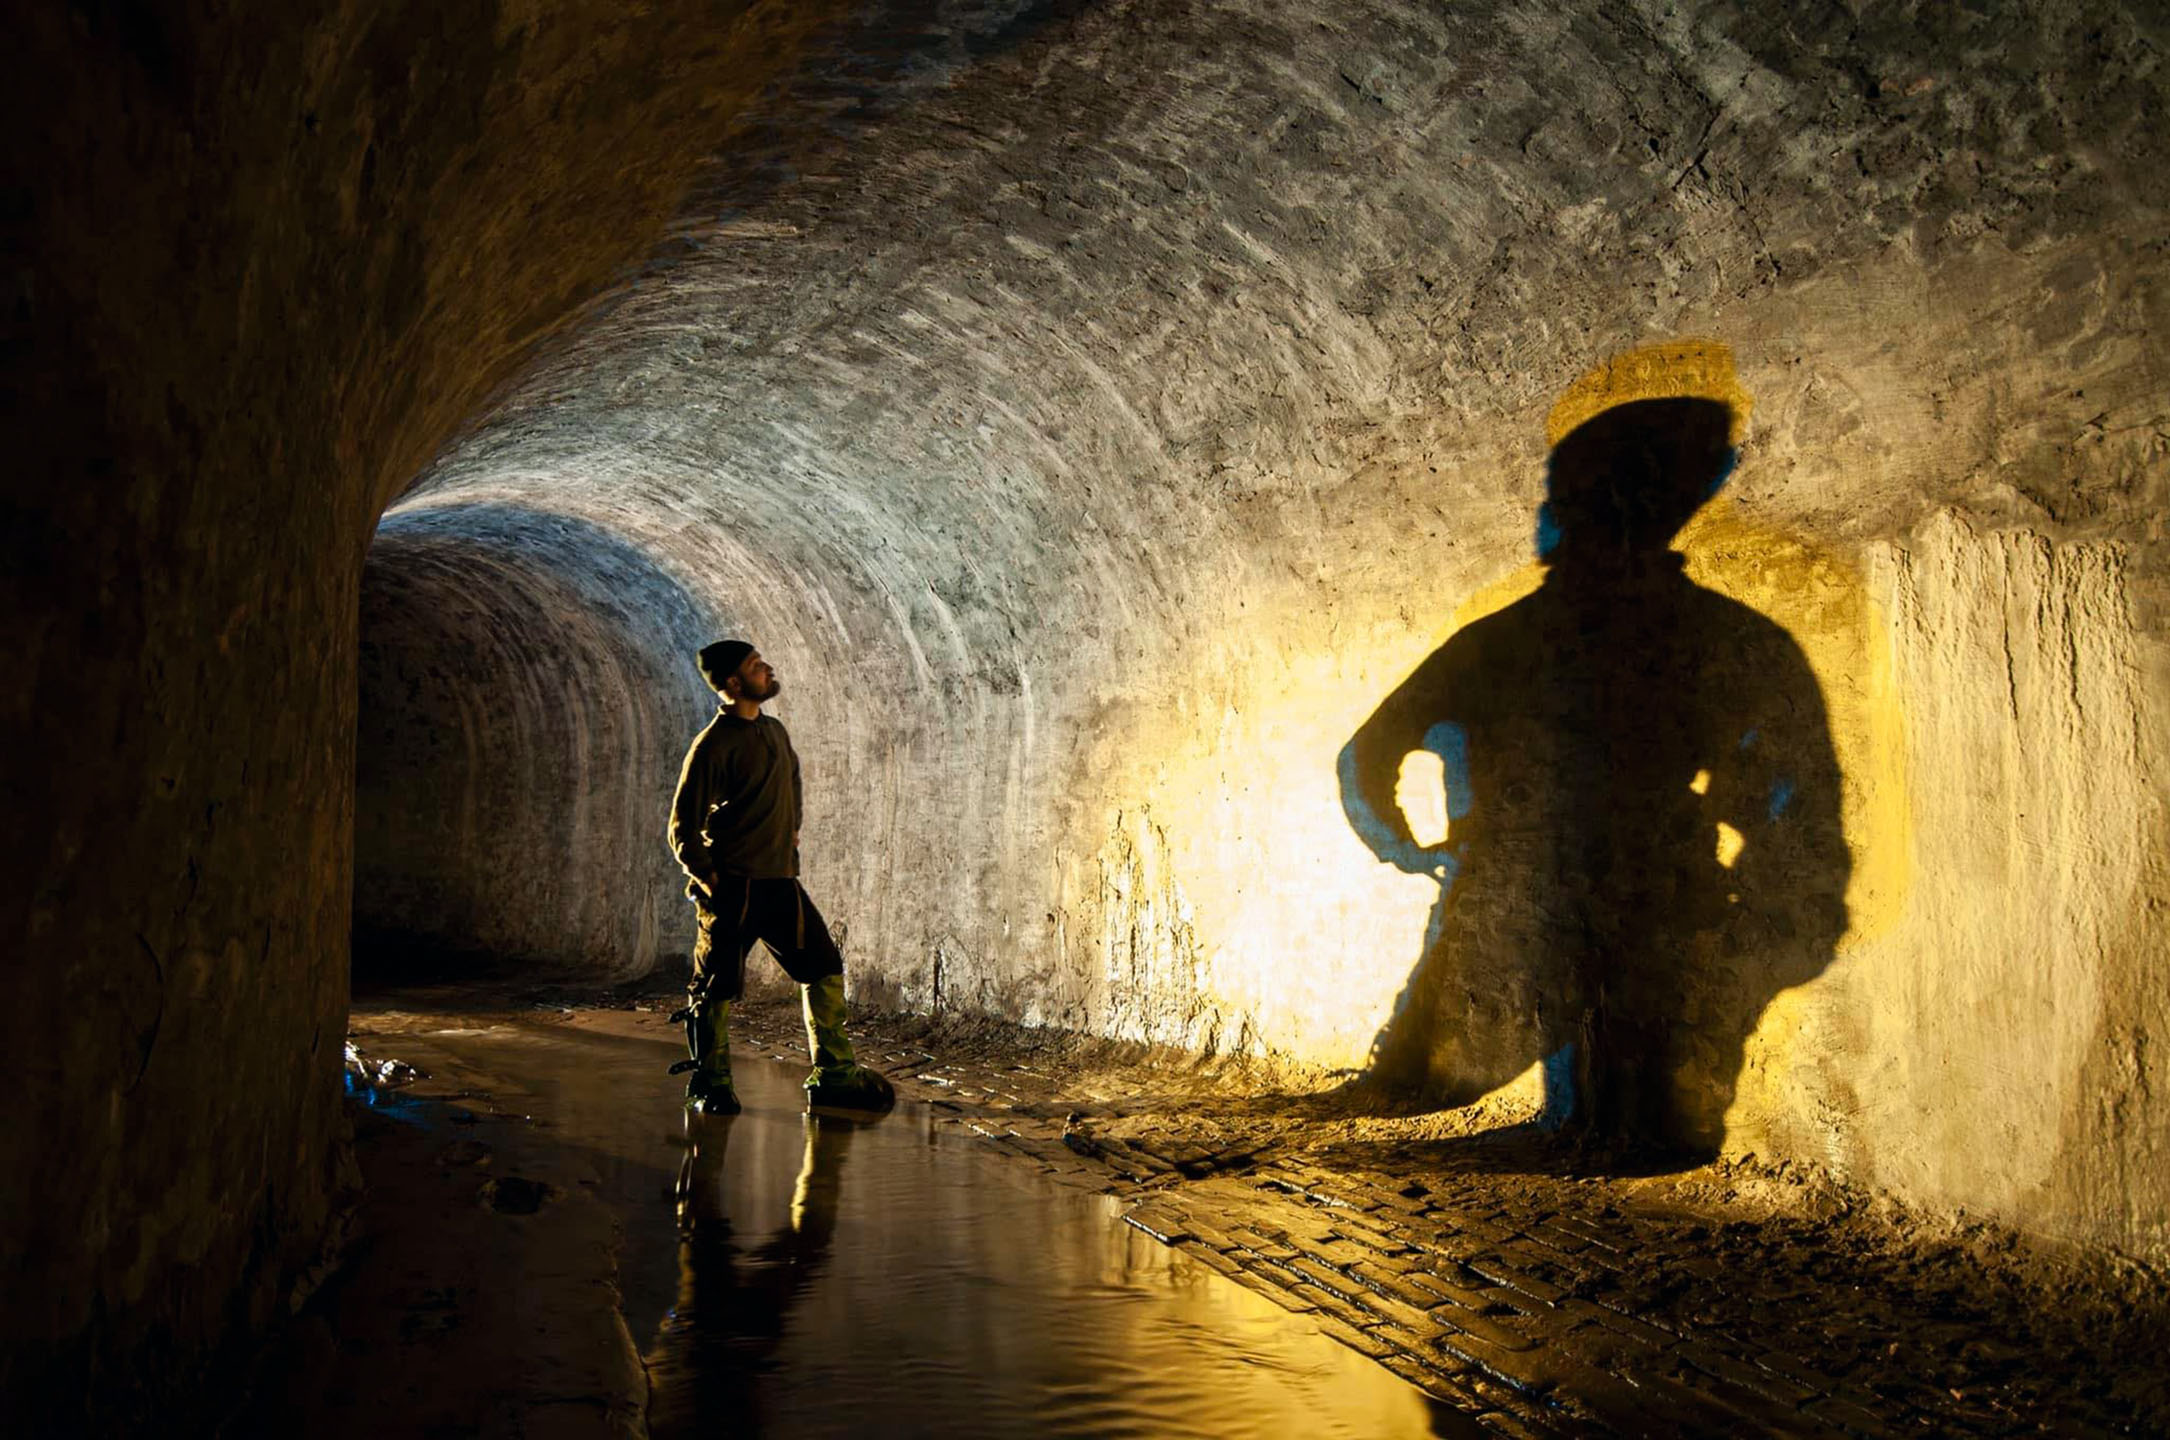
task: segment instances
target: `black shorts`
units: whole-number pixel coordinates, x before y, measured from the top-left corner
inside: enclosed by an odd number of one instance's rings
[[[698,986],[707,978],[709,998],[736,1001],[744,991],[744,958],[757,938],[769,947],[786,973],[801,985],[843,973],[842,958],[818,910],[797,879],[746,877],[721,877],[716,894],[695,898],[700,920],[693,958],[694,985]]]

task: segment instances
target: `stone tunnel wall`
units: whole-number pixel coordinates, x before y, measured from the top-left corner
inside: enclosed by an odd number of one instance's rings
[[[431,468],[411,504],[476,499],[578,518],[644,550],[724,629],[755,637],[788,678],[779,706],[809,766],[809,885],[840,925],[861,998],[992,1011],[1143,1039],[1360,1067],[1422,953],[1438,883],[1379,864],[1343,814],[1335,757],[1378,702],[1460,626],[1531,591],[1549,408],[1601,359],[1683,335],[1729,344],[1753,410],[1739,471],[1682,536],[1690,578],[1779,622],[1814,672],[1842,776],[1846,927],[1809,982],[1777,992],[1743,1047],[1725,1143],[2058,1236],[2164,1255],[2166,1107],[2153,1058],[2163,1035],[2164,370],[2159,26],[2110,7],[1816,9],[1748,18],[1727,7],[1337,7],[1190,4],[1098,7],[974,64],[926,76],[841,140],[807,140],[773,184],[703,192],[647,274]],[[1662,702],[1620,717],[1626,747],[1676,722]]]
[[[17,7],[5,23],[9,80],[0,90],[0,249],[6,250],[0,388],[7,396],[0,590],[9,680],[0,714],[7,765],[4,910],[9,962],[0,1051],[11,1114],[0,1138],[0,1413],[11,1433],[116,1433],[196,1425],[212,1363],[270,1321],[321,1253],[342,1187],[340,1096],[352,847],[357,604],[364,551],[381,509],[573,307],[646,252],[702,156],[728,141],[743,103],[786,72],[827,6],[742,4],[653,13],[551,4],[195,7],[153,3]]]
[[[685,593],[608,532],[527,510],[478,505],[404,510],[381,526],[363,574],[356,781],[355,963],[357,979],[441,979],[480,971],[618,978],[645,973],[659,953],[689,951],[692,931],[680,872],[660,843],[682,736],[712,713],[714,703],[679,658],[704,642],[700,618]]]

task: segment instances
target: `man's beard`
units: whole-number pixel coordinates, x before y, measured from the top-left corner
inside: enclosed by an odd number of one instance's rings
[[[772,675],[764,692],[751,697],[758,702],[764,703],[769,700],[774,699],[781,691],[781,680]]]

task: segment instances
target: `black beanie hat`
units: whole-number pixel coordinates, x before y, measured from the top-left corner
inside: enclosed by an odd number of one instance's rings
[[[712,689],[721,692],[725,680],[735,674],[755,647],[747,642],[735,639],[726,639],[711,643],[698,652],[697,663],[704,678]]]

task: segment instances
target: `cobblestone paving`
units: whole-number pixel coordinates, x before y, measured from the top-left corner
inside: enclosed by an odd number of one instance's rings
[[[2003,1284],[1963,1255],[1879,1249],[1863,1223],[1844,1214],[1733,1221],[1652,1204],[1630,1180],[1576,1173],[1538,1137],[1314,1144],[1300,1118],[1302,1096],[1265,1101],[1191,1093],[1158,1102],[1097,1071],[1089,1084],[1030,1055],[1008,1061],[978,1044],[964,1060],[930,1054],[912,1022],[862,1024],[862,1056],[956,1123],[1060,1182],[1118,1196],[1129,1223],[1314,1323],[1455,1408],[1470,1435],[2162,1435],[2170,1424],[2161,1317],[2085,1295]],[[750,1007],[737,1038],[797,1059],[802,1042],[791,1012]]]

